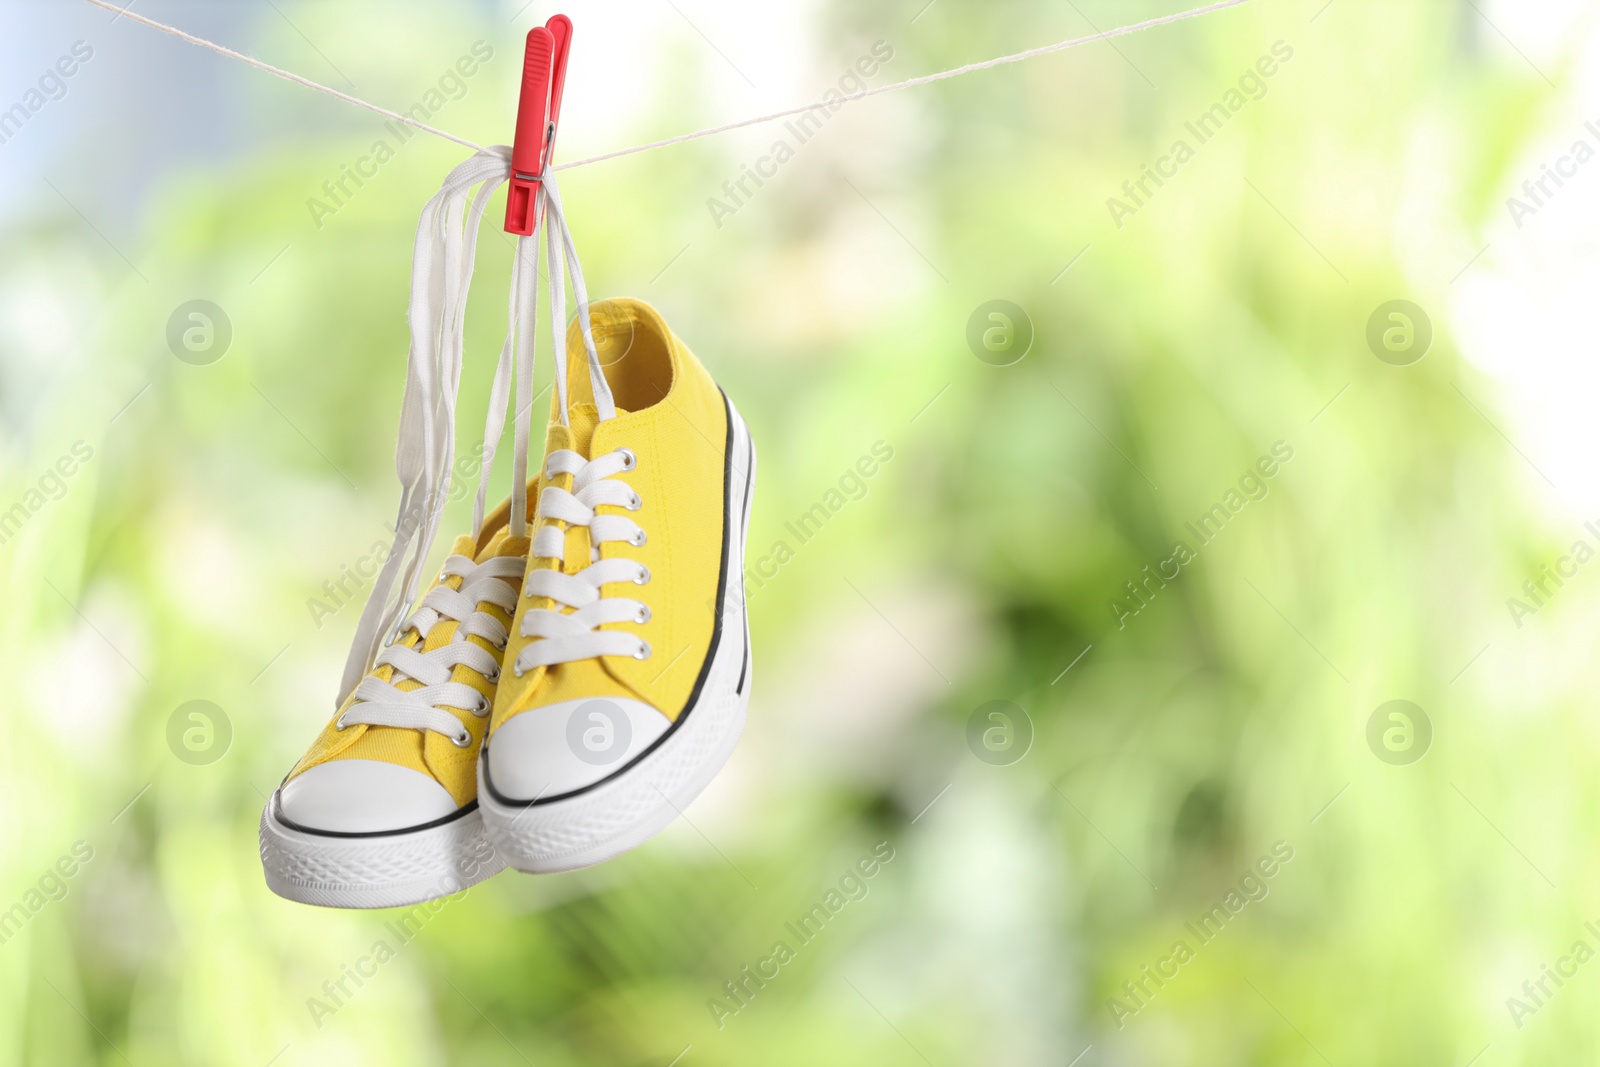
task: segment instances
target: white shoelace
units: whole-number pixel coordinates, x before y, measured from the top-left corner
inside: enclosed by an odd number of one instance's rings
[[[597,507],[612,506],[634,511],[643,505],[638,493],[612,476],[635,469],[638,460],[630,450],[620,449],[590,460],[571,450],[554,450],[546,460],[546,476],[573,475],[571,492],[553,484],[542,489],[537,516],[588,529],[592,563],[571,576],[558,569],[530,569],[524,585],[524,595],[546,597],[572,611],[545,608],[531,609],[524,614],[520,633],[537,638],[522,650],[512,668],[518,676],[533,668],[609,655],[628,655],[642,660],[652,655],[649,644],[631,632],[597,630],[606,623],[646,623],[651,609],[639,600],[604,592],[605,585],[628,582],[644,586],[651,578],[647,566],[625,558],[599,559],[599,545],[619,541],[639,547],[646,543],[646,533],[636,522],[622,515],[596,513]],[[565,561],[565,530],[548,524],[537,531],[532,548],[532,557]]]
[[[433,731],[447,736],[459,747],[467,747],[472,737],[459,718],[443,708],[457,708],[481,717],[490,711],[490,701],[474,686],[452,680],[455,666],[465,665],[492,683],[500,677],[499,656],[466,639],[476,635],[498,650],[504,650],[508,635],[506,626],[479,606],[489,603],[510,614],[517,603],[515,581],[522,576],[526,561],[521,557],[494,557],[480,564],[462,555],[449,556],[443,574],[462,578],[459,591],[441,583],[430,590],[403,626],[426,636],[443,619],[458,622],[451,641],[427,653],[405,644],[392,643],[377,657],[377,666],[392,666],[394,678],[411,678],[422,685],[406,691],[369,673],[355,688],[356,699],[336,723],[340,730],[355,724],[383,725]]]
[[[336,703],[358,697],[339,720],[339,727],[363,723],[435,731],[462,745],[470,737],[450,707],[484,715],[487,703],[474,687],[449,681],[455,666],[465,665],[492,681],[499,676],[495,657],[467,639],[475,635],[503,650],[506,630],[481,604],[513,611],[517,589],[506,581],[523,575],[526,557],[496,557],[481,564],[454,554],[446,561],[443,576],[461,578],[460,590],[438,585],[411,611],[448,499],[455,450],[455,417],[464,345],[464,321],[478,232],[490,194],[510,176],[510,147],[496,145],[458,165],[423,210],[416,237],[409,312],[411,343],[395,464],[402,490],[393,543],[360,619]],[[517,396],[510,534],[525,537],[538,278],[537,234],[518,238],[511,282],[509,327],[492,384],[473,525],[474,539],[481,537],[487,491],[498,441],[503,433],[514,371]],[[603,419],[614,417],[615,409],[593,340],[585,286],[553,176],[547,170],[540,190],[550,271],[548,287],[562,421],[567,419],[564,274],[571,276],[597,409]],[[425,643],[434,626],[448,620],[458,625],[450,643],[427,654],[399,640],[413,629]],[[391,682],[369,676],[378,665],[392,667]],[[396,684],[408,679],[421,684],[406,691]],[[403,567],[405,578],[397,594],[392,595]]]

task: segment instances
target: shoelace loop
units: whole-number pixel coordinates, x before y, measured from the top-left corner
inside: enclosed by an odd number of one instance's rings
[[[565,562],[567,529],[587,528],[591,547],[591,563],[573,575],[553,568],[530,568],[523,586],[523,596],[548,598],[558,608],[531,608],[524,613],[520,633],[534,639],[519,654],[512,668],[517,677],[534,668],[610,655],[625,655],[644,660],[653,653],[648,643],[633,633],[598,628],[613,623],[646,623],[651,617],[651,607],[639,600],[607,592],[605,587],[620,583],[647,584],[651,576],[646,565],[623,557],[601,558],[601,544],[623,543],[637,547],[647,543],[647,532],[627,515],[599,513],[598,508],[613,507],[636,512],[644,503],[636,491],[614,476],[635,470],[639,461],[632,451],[622,447],[590,461],[571,449],[554,450],[546,460],[546,477],[572,476],[571,490],[548,484],[541,493],[537,514],[540,521],[529,557]]]
[[[452,680],[456,666],[465,666],[492,682],[499,678],[499,657],[468,639],[475,636],[503,651],[509,635],[505,624],[481,607],[489,604],[511,614],[517,597],[515,581],[524,573],[525,561],[522,557],[496,557],[480,563],[456,554],[445,561],[442,577],[461,577],[459,590],[442,583],[429,591],[403,625],[404,632],[415,631],[424,645],[436,625],[453,620],[457,625],[451,641],[427,653],[410,644],[391,643],[378,658],[377,665],[393,668],[392,680],[386,681],[372,675],[363,678],[355,690],[355,700],[335,723],[339,730],[358,724],[393,726],[441,733],[460,748],[471,744],[471,733],[447,707],[467,711],[480,718],[487,714],[491,703],[476,687]],[[422,684],[405,690],[398,683],[408,679]]]

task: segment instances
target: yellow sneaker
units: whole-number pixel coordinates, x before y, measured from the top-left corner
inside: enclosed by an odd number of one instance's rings
[[[663,828],[705,788],[730,756],[745,723],[751,678],[749,635],[743,612],[742,577],[756,454],[746,426],[713,379],[653,309],[635,300],[594,304],[591,319],[600,375],[578,358],[553,406],[530,561],[479,766],[481,811],[490,839],[503,859],[524,872],[560,871],[598,863],[639,845]],[[569,351],[585,353],[581,314],[566,338]]]
[[[411,347],[395,465],[403,488],[393,543],[361,619],[341,686],[337,714],[270,798],[260,824],[260,851],[267,884],[274,892],[295,901],[337,907],[378,907],[410,904],[459,891],[504,868],[485,836],[478,808],[475,762],[487,724],[529,547],[529,498],[539,487],[527,479],[526,420],[518,420],[514,496],[487,518],[482,512],[494,453],[504,427],[515,356],[519,400],[531,392],[531,303],[537,280],[530,264],[533,241],[522,239],[513,276],[511,327],[494,381],[472,534],[457,539],[439,577],[417,598],[449,494],[454,456],[456,397],[463,357],[463,325],[477,232],[489,193],[509,175],[508,149],[476,155],[452,171],[440,192],[424,209],[418,231],[410,307]]]
[[[509,500],[487,524],[484,537],[458,537],[438,579],[404,623],[401,636],[378,656],[376,669],[364,677],[268,802],[260,826],[260,850],[268,886],[281,896],[305,903],[339,907],[380,907],[409,904],[453,893],[495,874],[505,866],[486,839],[478,809],[475,767],[525,566],[529,540],[508,535]]]

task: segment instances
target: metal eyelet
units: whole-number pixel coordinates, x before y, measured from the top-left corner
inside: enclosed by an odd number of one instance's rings
[[[640,610],[634,621],[639,624],[644,624],[649,622],[652,616],[652,612],[648,605],[641,605]]]
[[[473,714],[481,717],[489,712],[493,704],[488,697],[481,694],[475,706],[472,710]]]
[[[485,681],[491,684],[497,683],[501,676],[501,668],[497,666],[490,672],[483,675]]]
[[[634,658],[641,660],[648,659],[652,653],[650,645],[646,642],[641,641],[640,646],[634,653]]]
[[[615,450],[622,455],[624,462],[623,471],[631,471],[635,469],[638,463],[636,455],[629,448],[620,448]]]
[[[459,734],[450,737],[452,744],[459,748],[466,748],[472,743],[472,736],[469,731],[463,728]]]
[[[642,497],[636,492],[634,492],[631,501],[625,506],[626,510],[633,511],[639,511],[642,507]]]
[[[635,547],[640,547],[646,544],[648,538],[646,533],[641,527],[633,536],[629,538],[629,543]]]
[[[639,575],[633,579],[634,583],[642,586],[648,583],[651,579],[651,574],[649,568],[641,563]]]
[[[336,720],[334,724],[336,731],[342,731],[346,729],[348,725],[345,721],[343,713]]]

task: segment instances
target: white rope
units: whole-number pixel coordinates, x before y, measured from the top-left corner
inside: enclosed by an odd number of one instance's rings
[[[86,0],[91,4],[230,58],[236,59],[273,75],[321,92],[480,152],[487,152],[485,147],[396,112],[389,110],[223,46],[129,11],[133,0],[122,6],[103,0]]]
[[[842,95],[840,103],[923,85],[1084,45],[1200,16],[1248,2],[1250,0],[1221,0],[1210,5],[1078,38],[899,82]],[[812,111],[824,105],[820,102],[813,103],[620,150],[552,166],[556,170],[568,169],[684,142]]]
[[[1065,50],[1201,16],[1250,2],[1246,0],[1222,0],[1208,5],[1021,52],[840,96],[841,103],[940,81]],[[87,2],[233,59],[237,59],[266,72],[364,108],[482,153],[488,148],[413,119],[177,29],[139,15],[106,0],[87,0]],[[553,166],[552,170],[564,170],[664,147],[812,111],[824,104],[816,102]]]

